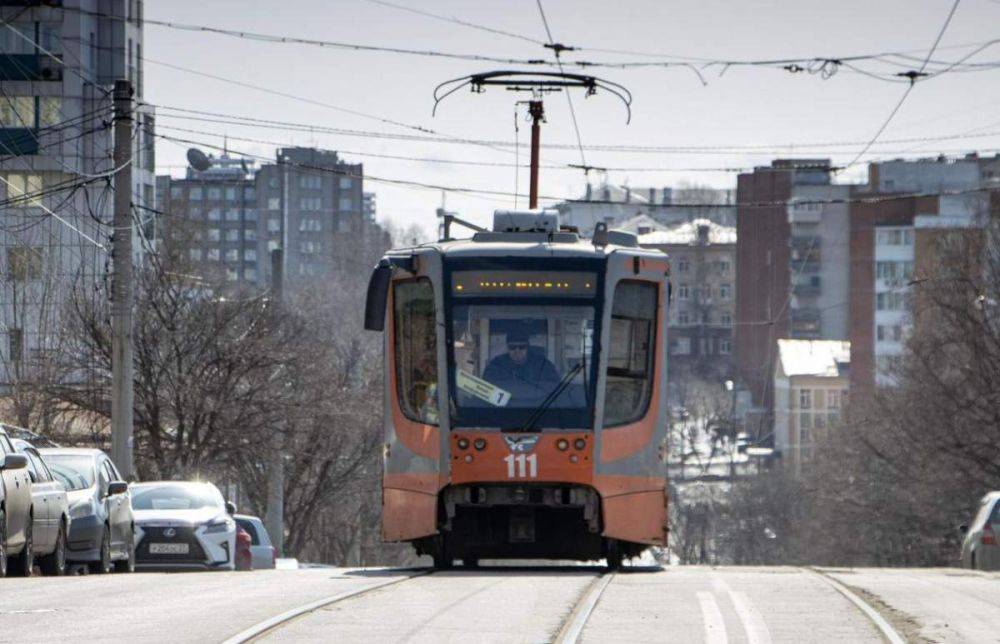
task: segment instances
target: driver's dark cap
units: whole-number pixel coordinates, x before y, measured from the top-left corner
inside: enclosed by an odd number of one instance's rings
[[[527,344],[529,341],[529,333],[525,330],[521,329],[517,329],[508,332],[506,338],[507,344]]]

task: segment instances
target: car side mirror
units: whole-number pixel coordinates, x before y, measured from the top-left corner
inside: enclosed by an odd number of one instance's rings
[[[128,489],[128,483],[124,481],[112,481],[108,487],[108,496],[117,495],[125,493]]]
[[[237,509],[234,503],[226,501],[225,505],[226,511],[229,515],[232,515],[236,513]]]
[[[963,524],[958,527],[959,532],[964,535],[968,532],[968,525]]]
[[[0,465],[0,469],[7,470],[17,470],[26,468],[28,464],[28,460],[26,456],[21,454],[7,454]]]

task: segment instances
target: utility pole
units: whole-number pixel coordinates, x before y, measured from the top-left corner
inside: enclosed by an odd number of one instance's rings
[[[529,209],[536,209],[538,198],[539,154],[540,144],[540,124],[544,118],[544,110],[542,101],[538,100],[529,101],[529,114],[532,118],[530,168]]]
[[[268,483],[266,517],[267,529],[273,545],[279,556],[283,556],[284,518],[283,498],[284,494],[284,433],[286,426],[278,426],[273,436],[268,467]],[[271,253],[271,294],[273,306],[281,308],[283,299],[283,276],[284,270],[283,249],[273,249]]]
[[[115,169],[114,182],[112,317],[113,334],[112,345],[112,459],[126,479],[134,479],[133,446],[133,323],[132,319],[133,291],[132,237],[133,229],[131,208],[132,184],[132,83],[127,80],[116,80],[114,88],[114,150],[113,161]]]

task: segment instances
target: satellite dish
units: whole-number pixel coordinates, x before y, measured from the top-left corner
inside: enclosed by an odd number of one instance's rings
[[[190,166],[197,171],[207,171],[211,166],[211,162],[208,156],[200,150],[196,148],[189,148],[186,155]]]

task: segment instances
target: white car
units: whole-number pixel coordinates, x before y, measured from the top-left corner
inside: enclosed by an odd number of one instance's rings
[[[225,502],[219,490],[211,483],[195,482],[163,481],[132,484],[132,507],[136,529],[136,565],[140,568],[175,569],[210,569],[235,570],[237,524],[231,516],[236,508],[230,503]]]

